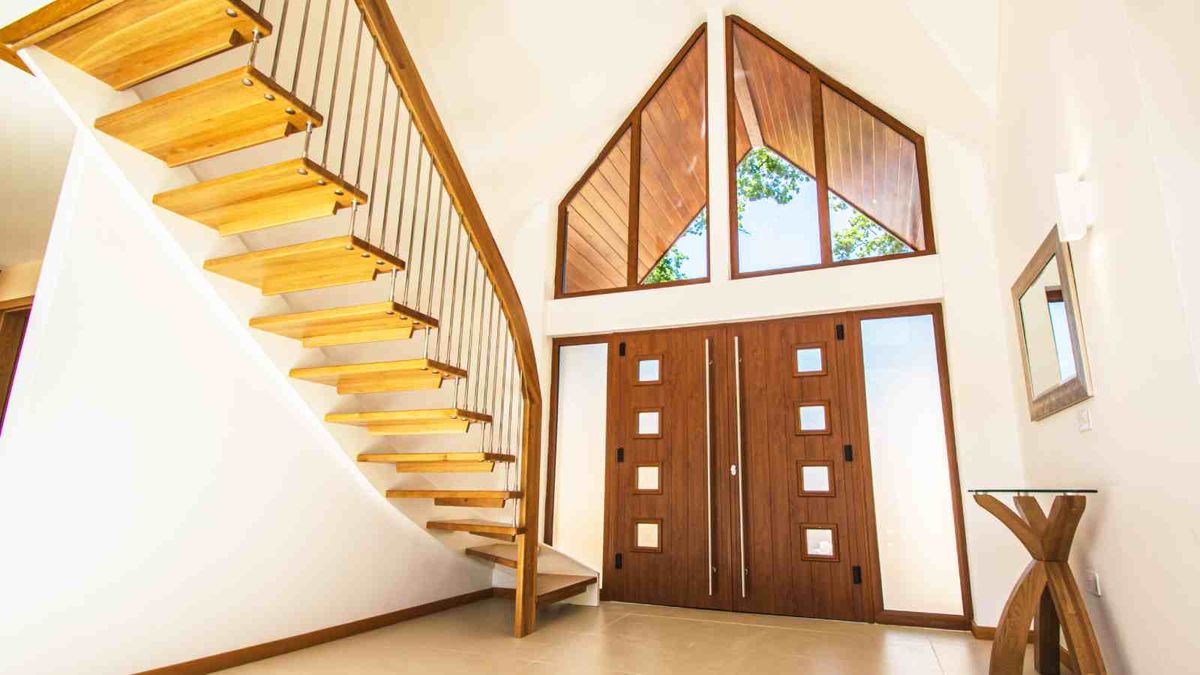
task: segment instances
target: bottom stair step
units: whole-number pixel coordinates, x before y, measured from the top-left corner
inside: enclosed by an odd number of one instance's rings
[[[597,578],[593,576],[567,575],[556,574],[537,574],[537,601],[538,605],[551,604],[572,597],[585,591],[587,587],[597,582]],[[505,597],[515,597],[515,589],[497,589],[495,594]]]
[[[464,551],[469,556],[479,558],[512,569],[517,569],[518,549],[516,544],[492,544],[483,546],[469,548]]]
[[[461,519],[456,520],[428,521],[426,527],[429,529],[470,533],[476,535],[510,542],[515,541],[516,536],[525,532],[524,528],[505,523],[476,519]]]

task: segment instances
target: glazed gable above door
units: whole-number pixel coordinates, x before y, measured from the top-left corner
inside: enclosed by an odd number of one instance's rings
[[[559,204],[555,298],[704,282],[710,279],[708,67],[708,48],[723,49],[727,115],[716,124],[726,126],[729,162],[713,178],[713,184],[728,184],[730,217],[717,225],[730,228],[729,249],[714,254],[730,256],[733,279],[935,253],[923,136],[739,17],[726,18],[724,45],[710,45],[704,25],[694,32]]]

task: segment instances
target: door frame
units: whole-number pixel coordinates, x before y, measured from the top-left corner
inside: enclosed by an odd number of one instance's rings
[[[942,306],[940,302],[848,312],[847,339],[855,367],[851,369],[853,394],[858,397],[865,416],[858,422],[856,431],[860,437],[857,444],[863,451],[866,484],[862,507],[866,518],[870,562],[869,585],[867,596],[874,622],[884,624],[969,631],[974,618],[960,479]],[[953,517],[954,521],[963,615],[956,615],[894,610],[886,610],[883,606],[881,567],[874,495],[861,336],[861,323],[865,320],[922,316],[932,316],[947,449]]]
[[[969,631],[974,618],[970,570],[965,535],[965,527],[942,303],[936,302],[847,312],[832,312],[810,316],[845,316],[851,361],[851,395],[858,397],[865,412],[865,384],[860,325],[863,320],[931,315],[933,320],[951,485],[951,493],[963,611],[963,616],[920,612],[885,610],[882,605],[882,586],[869,437],[866,417],[854,420],[852,426],[856,446],[862,459],[865,478],[860,506],[866,525],[868,557],[864,566],[864,595],[867,605],[869,622],[885,624]],[[622,336],[649,333],[673,328],[662,328],[617,332],[598,335],[553,338],[551,375],[544,542],[552,546],[553,538],[559,361],[560,346],[605,343],[609,345],[609,377],[612,372],[614,355],[613,342]],[[612,529],[609,505],[615,497],[615,456],[611,427],[606,442],[605,475],[605,519],[603,548],[606,568],[611,565],[615,544],[612,540]],[[779,319],[762,319],[713,325],[729,328]],[[601,599],[606,599],[603,587],[600,592]],[[802,316],[781,318],[807,318]]]

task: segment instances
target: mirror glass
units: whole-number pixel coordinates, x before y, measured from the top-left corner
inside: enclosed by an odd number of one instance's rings
[[[1020,299],[1021,316],[1028,359],[1028,374],[1034,395],[1038,396],[1076,377],[1077,372],[1068,322],[1068,312],[1059,273],[1057,255],[1051,257],[1034,281],[1024,292]]]

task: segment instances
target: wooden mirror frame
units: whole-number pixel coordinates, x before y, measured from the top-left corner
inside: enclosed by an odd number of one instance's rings
[[[1061,242],[1056,225],[1047,236],[1017,279],[1011,289],[1023,370],[1030,410],[1031,419],[1037,421],[1090,398],[1092,394],[1090,374],[1082,330],[1082,323],[1078,305],[1072,260],[1068,243]],[[1076,376],[1040,394],[1036,394],[1033,387],[1021,299],[1026,291],[1033,285],[1053,256],[1056,260],[1065,305],[1071,345],[1076,367]]]

